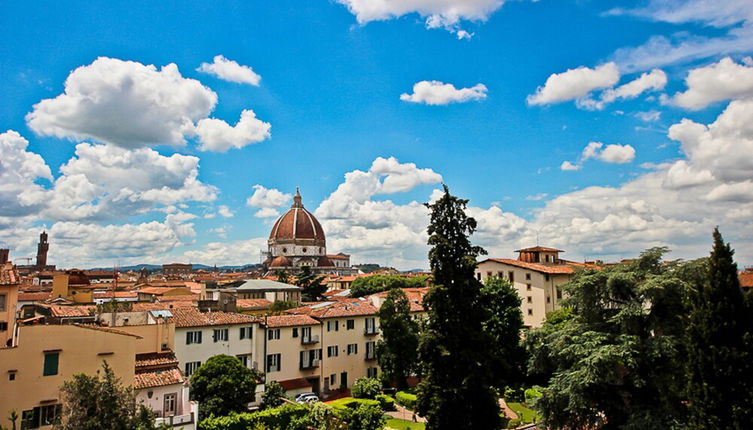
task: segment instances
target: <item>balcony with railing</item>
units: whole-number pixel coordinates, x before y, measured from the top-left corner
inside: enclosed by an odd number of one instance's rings
[[[300,369],[303,370],[318,368],[320,364],[320,360],[318,359],[314,359],[307,362],[301,362],[300,365]]]
[[[315,344],[319,342],[319,335],[312,335],[310,336],[302,336],[301,339],[301,344],[304,345],[311,345]]]
[[[368,349],[365,355],[365,360],[368,361],[376,360],[376,355],[375,351],[368,351]]]
[[[364,330],[364,335],[367,336],[373,336],[379,334],[379,330],[374,326],[367,326]]]

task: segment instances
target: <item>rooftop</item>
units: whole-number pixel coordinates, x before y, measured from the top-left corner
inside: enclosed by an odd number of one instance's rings
[[[301,288],[297,286],[284,283],[276,281],[265,279],[251,279],[246,281],[235,289],[238,291],[259,290],[301,290]]]
[[[172,310],[174,323],[176,328],[185,327],[192,327],[213,326],[224,325],[247,324],[260,321],[260,317],[235,313],[217,312],[201,312],[197,309],[192,307],[180,307]]]
[[[510,265],[548,274],[572,274],[576,271],[571,267],[567,265],[551,265],[532,263],[511,259],[503,259],[491,258],[481,262],[493,261],[496,262]]]
[[[132,385],[134,389],[140,389],[165,386],[179,384],[183,384],[186,380],[181,371],[176,366],[168,369],[160,369],[141,371],[137,372],[134,376],[133,384]]]
[[[295,326],[318,325],[320,322],[307,315],[296,315],[290,314],[288,315],[267,316],[266,322],[266,326],[270,328],[289,327]]]
[[[285,311],[289,314],[299,314],[308,315],[319,319],[355,316],[362,316],[375,315],[378,309],[368,300],[364,298],[356,298],[354,299],[346,300],[330,301],[312,304],[292,309]]]

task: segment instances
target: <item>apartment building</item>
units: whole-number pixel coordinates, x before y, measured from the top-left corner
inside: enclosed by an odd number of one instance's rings
[[[570,281],[575,272],[573,267],[576,263],[563,260],[559,258],[559,253],[564,251],[552,248],[538,246],[515,251],[519,253],[518,259],[508,259],[490,258],[479,263],[475,272],[477,279],[484,282],[491,276],[496,276],[510,281],[513,285],[521,298],[521,309],[523,316],[524,326],[531,328],[536,328],[542,325],[547,313],[560,308],[560,302],[563,296],[560,286]]]
[[[190,377],[193,372],[211,357],[220,354],[224,354],[237,357],[245,365],[249,368],[261,368],[263,364],[263,331],[260,327],[261,317],[235,313],[215,312],[200,312],[196,307],[179,307],[171,310],[175,327],[175,346],[174,350],[180,366],[186,377]]]
[[[9,347],[14,345],[14,338],[18,297],[19,293],[18,288],[20,281],[18,272],[13,264],[9,262],[4,262],[0,267],[0,348],[7,346]],[[7,259],[7,249],[4,257]]]
[[[321,339],[322,335],[322,324],[317,320],[307,315],[290,315],[270,316],[265,319],[266,333],[264,340],[266,381],[278,381],[286,390],[287,394],[292,396],[302,392],[319,392],[321,388],[321,374],[320,370],[322,353]]]

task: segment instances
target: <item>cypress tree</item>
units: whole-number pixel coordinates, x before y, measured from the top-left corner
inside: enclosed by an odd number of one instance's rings
[[[698,284],[691,294],[691,310],[688,327],[688,392],[690,423],[691,427],[700,429],[723,428],[746,429],[753,428],[753,375],[751,361],[753,357],[750,352],[752,332],[750,312],[740,287],[737,268],[733,260],[734,253],[729,244],[725,244],[717,228],[713,232],[714,244],[708,264],[708,275],[705,281]]]
[[[382,335],[376,346],[377,358],[384,377],[389,381],[394,381],[400,390],[408,388],[407,378],[417,370],[417,352],[419,340],[419,324],[410,316],[410,304],[404,291],[398,287],[390,290],[378,313]]]
[[[431,211],[431,220],[428,228],[430,249],[429,258],[434,280],[434,285],[423,301],[428,308],[428,323],[420,341],[419,352],[424,378],[419,387],[417,407],[420,414],[427,418],[427,430],[465,428],[479,430],[498,429],[501,424],[497,395],[490,385],[493,373],[489,352],[493,344],[490,338],[483,330],[485,315],[481,301],[481,284],[474,276],[477,256],[485,252],[482,248],[471,245],[469,238],[476,228],[476,221],[464,213],[468,201],[450,195],[448,188],[444,185],[444,195],[433,204],[426,204]]]

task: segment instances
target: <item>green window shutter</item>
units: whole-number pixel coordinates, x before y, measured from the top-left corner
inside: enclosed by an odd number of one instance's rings
[[[55,352],[56,353],[46,353],[45,356],[43,372],[43,376],[57,375],[58,373],[59,353]]]

